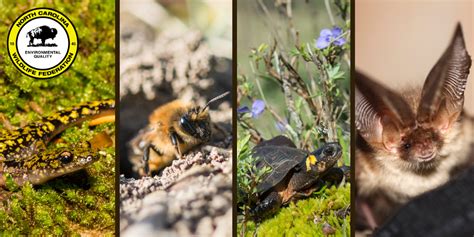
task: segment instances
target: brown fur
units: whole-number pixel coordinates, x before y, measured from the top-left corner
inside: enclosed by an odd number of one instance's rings
[[[377,221],[380,224],[395,211],[400,205],[425,192],[433,189],[447,182],[452,176],[457,174],[468,166],[473,159],[471,156],[474,143],[474,125],[471,119],[461,119],[446,135],[442,137],[443,145],[439,147],[438,156],[439,162],[435,168],[422,172],[417,172],[410,168],[405,159],[401,160],[401,154],[392,154],[383,149],[379,149],[370,151],[364,150],[360,145],[356,146],[356,156],[355,169],[358,197],[370,201],[372,205],[372,209],[374,217]],[[384,193],[386,200],[382,201],[373,197],[380,196],[380,193]],[[456,168],[458,172],[451,172]]]
[[[474,123],[472,118],[461,115],[464,98],[464,91],[471,64],[471,59],[465,47],[461,26],[458,25],[450,45],[429,73],[422,88],[414,88],[397,93],[357,72],[356,84],[358,88],[356,95],[356,125],[358,131],[356,145],[355,169],[357,198],[357,218],[366,219],[365,227],[375,228],[396,212],[398,208],[413,198],[441,186],[474,163],[473,151],[474,141]]]

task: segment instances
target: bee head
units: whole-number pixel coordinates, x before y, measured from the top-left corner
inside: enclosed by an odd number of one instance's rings
[[[205,141],[209,141],[211,133],[210,124],[210,119],[208,111],[203,111],[198,107],[194,107],[181,117],[179,122],[180,126],[185,132],[194,137],[200,140]]]
[[[209,114],[207,109],[211,103],[216,101],[226,96],[230,92],[226,92],[212,99],[201,109],[201,106],[194,107],[188,110],[188,112],[183,115],[180,119],[179,123],[182,129],[187,133],[192,136],[203,141],[209,141],[211,133],[210,123],[210,119]]]

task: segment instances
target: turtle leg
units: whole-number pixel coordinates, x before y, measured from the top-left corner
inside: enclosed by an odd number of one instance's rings
[[[323,180],[331,184],[337,184],[341,183],[343,179],[345,174],[343,169],[336,167],[332,167],[334,168],[329,169],[326,174],[322,177]]]
[[[305,172],[297,172],[299,173],[294,173],[290,180],[288,184],[288,189],[293,190],[297,193],[307,190],[314,186],[314,185],[318,183],[318,178]]]
[[[252,209],[250,214],[254,217],[257,222],[264,219],[267,215],[274,213],[279,209],[282,203],[282,199],[278,193],[279,192],[273,191],[264,199],[264,200],[257,204],[255,208],[253,210]]]
[[[309,187],[307,187],[303,189],[295,190],[294,194],[293,195],[292,200],[297,200],[308,197],[314,193],[312,192],[314,192],[320,189],[324,184],[325,183],[321,180],[317,180]]]
[[[288,184],[288,189],[293,190],[293,191],[290,197],[282,202],[287,203],[291,201],[295,201],[309,196],[315,191],[321,188],[325,184],[322,180],[316,177],[305,172],[298,172],[293,175]]]

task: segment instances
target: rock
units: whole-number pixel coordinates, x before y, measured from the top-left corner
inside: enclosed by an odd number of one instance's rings
[[[232,229],[232,173],[224,171],[231,167],[231,157],[226,157],[201,151],[188,153],[184,159],[173,161],[170,167],[165,168],[161,176],[147,177],[137,179],[120,177],[120,186],[121,207],[120,211],[121,221],[121,230],[127,236],[131,236],[166,233],[175,234],[179,236],[195,235],[210,236],[222,236],[218,233],[224,234]],[[142,229],[147,230],[142,233]]]

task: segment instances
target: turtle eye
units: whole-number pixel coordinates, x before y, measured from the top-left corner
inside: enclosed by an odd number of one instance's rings
[[[73,154],[67,151],[63,152],[58,156],[58,158],[63,164],[66,164],[72,161],[73,159]]]
[[[325,149],[324,150],[324,155],[329,156],[333,156],[335,151],[333,147],[331,146],[330,146]]]

